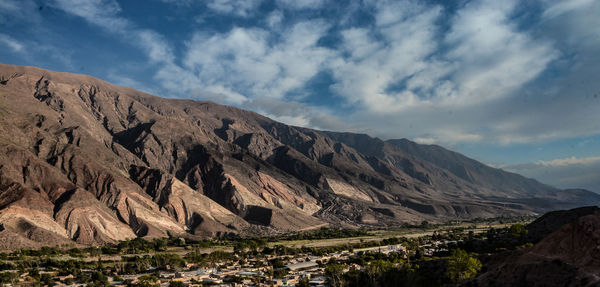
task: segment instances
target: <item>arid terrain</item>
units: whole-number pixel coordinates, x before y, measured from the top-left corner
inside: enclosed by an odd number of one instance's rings
[[[467,286],[598,286],[600,282],[600,209],[596,206],[553,212],[546,214],[527,226],[529,238],[535,244],[530,247],[489,256],[486,260],[486,270],[476,278],[465,284]]]
[[[29,67],[1,64],[0,69],[0,247],[5,248],[68,244],[101,244],[137,237],[151,238],[172,236],[205,237],[232,233],[255,234],[303,230],[327,226],[378,228],[427,220],[431,222],[540,213],[545,211],[600,203],[600,195],[584,190],[560,190],[521,176],[488,166],[436,145],[420,145],[405,139],[385,141],[362,134],[327,132],[285,125],[255,113],[210,102],[161,98],[128,88],[116,86],[88,76],[55,72]]]

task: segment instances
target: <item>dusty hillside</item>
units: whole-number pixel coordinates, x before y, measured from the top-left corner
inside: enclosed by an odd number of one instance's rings
[[[567,210],[559,210],[550,212],[544,215],[527,225],[528,235],[529,239],[533,242],[538,242],[563,226],[574,221],[583,216],[594,214],[600,212],[600,208],[596,206],[588,206]]]
[[[531,247],[506,253],[501,255],[492,256],[485,265],[485,272],[475,279],[465,284],[465,286],[598,286],[600,282],[600,209],[594,206],[589,207],[551,212],[543,216],[528,226],[528,230],[534,234],[534,239],[541,235],[540,241]]]
[[[57,244],[74,241],[84,244],[102,243],[138,236],[156,237],[173,235],[212,236],[233,232],[303,230],[331,224],[346,226],[392,226],[400,223],[523,214],[600,202],[599,195],[584,191],[561,191],[520,176],[492,168],[440,147],[418,145],[407,140],[384,141],[364,135],[326,132],[284,125],[252,112],[207,102],[161,98],[127,88],[115,86],[88,76],[47,71],[35,68],[0,64],[0,247],[33,246],[40,243]]]

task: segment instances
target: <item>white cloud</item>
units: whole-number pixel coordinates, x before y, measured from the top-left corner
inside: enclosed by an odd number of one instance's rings
[[[243,17],[247,17],[261,4],[262,0],[211,0],[206,3],[207,7],[219,13],[228,14],[232,14]]]
[[[213,101],[221,103],[226,103],[230,104],[241,105],[249,99],[241,94],[221,85],[217,84],[204,87],[195,91],[199,98]]]
[[[86,0],[82,1],[76,0],[55,0],[54,3],[57,8],[61,9],[70,14],[84,18],[87,21],[93,24],[104,28],[112,32],[119,32],[129,29],[130,23],[125,19],[115,16],[122,11],[118,3],[114,0]]]
[[[277,0],[276,2],[281,6],[288,9],[316,9],[320,8],[324,5],[326,4],[327,0]]]
[[[414,1],[374,2],[376,25],[372,27],[347,29],[341,32],[344,56],[332,60],[330,66],[335,79],[334,92],[358,108],[351,118],[356,122],[364,122],[377,127],[376,135],[386,138],[409,137],[429,143],[453,144],[463,142],[482,142],[505,143],[557,138],[561,136],[550,131],[537,132],[533,130],[522,132],[523,125],[540,125],[540,120],[533,119],[533,115],[546,117],[529,105],[522,105],[520,92],[522,88],[537,80],[561,54],[550,40],[522,29],[512,16],[520,3],[514,1],[470,1],[453,14],[439,6],[429,5]],[[517,105],[519,114],[507,116]]]
[[[583,165],[592,164],[598,162],[600,162],[600,157],[592,157],[580,158],[574,157],[570,157],[568,158],[556,159],[548,161],[540,161],[536,162],[538,165],[555,167],[559,167],[573,165]]]
[[[416,142],[416,143],[429,145],[437,143],[439,141],[435,138],[429,137],[417,137],[412,140]]]
[[[544,161],[540,161],[533,163],[527,163],[504,166],[500,167],[506,170],[516,172],[528,177],[534,178],[542,182],[561,188],[582,188],[597,192],[600,192],[600,157],[596,157],[578,158],[573,157]]]
[[[326,24],[319,22],[301,22],[280,33],[279,41],[273,42],[273,35],[265,30],[257,28],[235,28],[225,34],[208,35],[201,33],[195,34],[187,45],[188,50],[183,61],[185,70],[196,79],[196,83],[186,83],[192,85],[180,85],[179,88],[189,89],[198,88],[206,92],[220,93],[224,90],[235,91],[247,97],[268,97],[283,98],[287,92],[301,87],[311,78],[321,70],[326,59],[331,55],[331,51],[317,46],[316,43],[326,30]],[[161,79],[166,83],[171,79],[164,78],[165,74],[161,73]],[[213,87],[220,87],[221,91],[213,91]]]
[[[422,71],[426,65],[426,58],[436,51],[435,37],[436,29],[435,22],[441,14],[441,7],[425,7],[407,1],[400,3],[401,7],[391,7],[377,6],[378,11],[376,15],[377,25],[374,31],[363,29],[352,28],[342,32],[343,50],[351,56],[332,61],[331,68],[337,82],[333,87],[338,94],[351,102],[364,104],[366,108],[378,112],[397,112],[420,101],[412,91],[388,91],[389,87]],[[378,40],[373,35],[380,34],[383,39]]]
[[[309,126],[313,128],[324,130],[335,130],[333,131],[347,130],[352,128],[334,115],[334,111],[326,108],[322,108],[312,107],[306,104],[294,101],[284,100],[268,97],[260,97],[248,100],[241,105],[244,108],[251,109],[275,120],[288,124],[298,126]]]
[[[149,30],[138,30],[133,32],[128,36],[130,37],[132,36],[138,40],[138,44],[146,53],[151,61],[156,62],[160,62],[169,63],[173,62],[175,58],[169,45],[164,37],[156,32]]]
[[[268,26],[272,29],[278,29],[279,25],[280,25],[284,18],[284,14],[280,11],[278,10],[274,10],[267,16],[266,21]]]
[[[121,8],[115,0],[87,0],[83,1],[77,0],[54,0],[53,5],[67,13],[82,18],[91,24],[98,26],[104,29],[108,32],[120,35],[125,40],[129,41],[144,51],[152,63],[171,63],[174,59],[171,49],[164,37],[156,32],[146,29],[140,29],[130,21],[120,16]]]
[[[475,101],[484,101],[498,97],[512,96],[511,92],[537,77],[557,55],[548,43],[535,41],[524,32],[520,32],[509,22],[509,16],[517,3],[513,1],[492,2],[488,1],[469,3],[452,18],[450,30],[442,38],[439,23],[445,11],[439,6],[428,6],[412,1],[376,2],[376,25],[373,29],[361,28],[352,28],[342,31],[343,50],[350,56],[332,61],[332,69],[337,82],[333,87],[339,95],[354,103],[360,103],[373,112],[393,114],[410,109],[427,109],[469,105]]]
[[[462,131],[446,130],[439,130],[431,133],[436,135],[435,136],[429,137],[418,137],[414,138],[415,142],[426,144],[438,144],[442,143],[446,144],[467,143],[479,142],[483,139],[482,135],[463,132]]]
[[[561,0],[545,0],[548,8],[544,11],[542,16],[545,18],[553,18],[575,10],[583,9],[587,7],[597,0],[571,0],[567,1]]]
[[[12,51],[17,52],[22,52],[24,49],[24,45],[19,41],[15,39],[8,35],[0,33],[0,44],[1,44],[11,49]]]
[[[511,24],[509,17],[517,3],[513,1],[484,1],[469,3],[464,9],[458,12],[453,21],[451,30],[446,37],[446,42],[454,47],[446,54],[447,60],[459,63],[452,80],[460,84],[455,97],[451,97],[453,101],[460,101],[511,95],[510,92],[535,78],[545,69],[549,62],[557,58],[557,53],[548,42],[534,40],[526,33],[518,31],[515,24]]]

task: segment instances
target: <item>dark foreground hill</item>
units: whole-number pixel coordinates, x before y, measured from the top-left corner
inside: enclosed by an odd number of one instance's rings
[[[600,286],[600,209],[595,206],[576,209],[550,212],[527,226],[528,232],[534,234],[532,239],[540,241],[531,247],[492,256],[485,265],[483,274],[465,284],[465,286],[594,286]]]
[[[407,140],[384,141],[361,134],[325,132],[282,124],[252,112],[208,102],[160,98],[131,89],[116,86],[88,76],[47,71],[35,68],[0,64],[0,248],[70,243],[96,244],[140,236],[213,236],[232,232],[237,233],[302,230],[329,224],[348,227],[367,226],[394,226],[405,222],[436,221],[537,213],[548,210],[600,203],[600,196],[586,191],[562,191],[519,175],[492,168],[438,146],[420,145]]]

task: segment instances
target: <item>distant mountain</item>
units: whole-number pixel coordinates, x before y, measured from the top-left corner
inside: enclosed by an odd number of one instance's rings
[[[140,236],[213,236],[229,233],[279,232],[309,229],[327,225],[351,227],[375,227],[396,226],[404,222],[437,221],[538,213],[544,211],[600,203],[600,195],[581,190],[562,191],[515,174],[492,168],[439,146],[420,145],[404,139],[384,141],[361,134],[326,132],[286,125],[252,112],[208,102],[160,98],[128,88],[119,87],[88,76],[48,71],[36,68],[0,64],[0,248],[70,243],[96,244]]]

